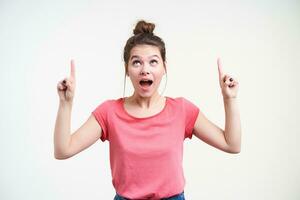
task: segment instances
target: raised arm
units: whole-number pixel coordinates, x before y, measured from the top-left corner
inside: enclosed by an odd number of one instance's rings
[[[237,101],[238,82],[228,75],[224,75],[221,63],[219,59],[218,60],[219,81],[222,92],[224,104],[225,112],[225,130],[223,130],[219,127],[207,119],[204,114],[200,111],[196,120],[194,128],[194,135],[205,142],[223,151],[230,153],[239,153],[241,149],[241,127],[240,116]]]
[[[57,90],[59,97],[59,106],[55,125],[54,136],[54,157],[57,159],[66,159],[76,154],[85,149],[91,145],[98,140],[101,136],[101,128],[92,113],[84,124],[72,134],[70,133],[71,125],[71,114],[75,89],[76,82],[75,75],[75,67],[73,59],[71,62],[71,73],[70,77],[64,79],[57,84]]]

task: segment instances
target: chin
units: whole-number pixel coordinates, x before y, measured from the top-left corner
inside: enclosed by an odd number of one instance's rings
[[[147,92],[137,92],[137,93],[140,97],[147,98],[152,97],[153,96],[155,92],[153,91],[149,91]]]

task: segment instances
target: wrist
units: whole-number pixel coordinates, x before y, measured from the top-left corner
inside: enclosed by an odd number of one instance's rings
[[[60,100],[59,103],[60,106],[65,107],[72,107],[73,103],[73,101],[70,101]]]
[[[228,102],[228,103],[237,101],[237,98],[236,97],[224,98],[223,96],[223,100],[224,102]]]

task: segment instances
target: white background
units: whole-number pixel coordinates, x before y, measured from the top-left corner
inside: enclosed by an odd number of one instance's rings
[[[0,199],[7,200],[83,200],[113,199],[115,192],[111,182],[109,160],[108,143],[99,141],[84,151],[67,160],[55,160],[53,153],[53,133],[58,106],[58,96],[56,90],[56,83],[70,74],[70,59],[75,58],[77,77],[77,85],[72,115],[72,131],[76,130],[88,117],[93,109],[106,99],[114,99],[122,96],[124,71],[122,53],[126,40],[132,35],[132,31],[137,20],[144,19],[156,24],[155,33],[165,40],[167,50],[168,84],[164,95],[174,97],[183,96],[196,104],[211,121],[224,128],[224,108],[220,89],[218,83],[217,57],[221,57],[224,71],[237,79],[240,83],[238,99],[242,123],[242,150],[240,154],[228,154],[212,147],[195,137],[185,140],[184,159],[184,169],[186,181],[185,194],[187,200],[207,199],[212,200],[283,200],[300,200],[299,112],[299,85],[298,81],[300,62],[300,1],[214,1],[111,1],[32,1],[0,0],[0,87],[1,91],[0,106],[1,111],[0,132]],[[126,96],[130,95],[132,90],[131,81],[127,79]]]

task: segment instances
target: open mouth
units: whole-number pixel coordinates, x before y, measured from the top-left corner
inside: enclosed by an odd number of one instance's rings
[[[153,82],[152,80],[142,80],[138,83],[142,86],[151,86]]]

